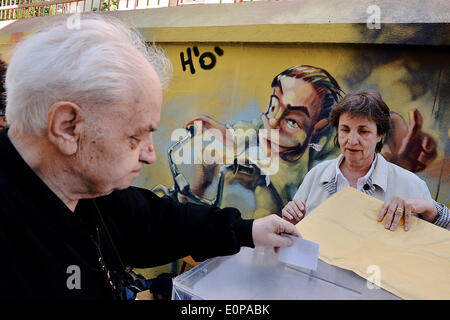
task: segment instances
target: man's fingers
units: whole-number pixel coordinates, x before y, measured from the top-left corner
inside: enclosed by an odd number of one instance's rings
[[[274,214],[272,215],[257,219],[253,221],[252,235],[254,244],[256,246],[260,246],[283,247],[292,245],[292,239],[286,236],[289,235],[296,237],[301,237],[300,233],[297,229],[292,223],[285,220]]]
[[[284,233],[292,235],[297,237],[301,237],[301,234],[293,224],[283,220],[280,221],[279,229],[279,233]]]
[[[280,247],[285,247],[290,246],[293,244],[293,240],[286,236],[279,235],[275,235],[274,238],[274,246],[279,248]]]

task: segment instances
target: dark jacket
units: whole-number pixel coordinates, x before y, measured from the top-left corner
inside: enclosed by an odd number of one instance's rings
[[[100,243],[101,253],[109,270],[123,269],[119,260],[126,266],[139,267],[150,267],[168,263],[190,254],[197,260],[202,260],[210,257],[237,253],[241,246],[254,246],[252,239],[252,220],[241,220],[240,212],[233,208],[221,209],[190,204],[180,204],[168,198],[160,198],[148,190],[132,187],[95,199],[80,200],[74,213],[70,211],[65,205],[44,183],[24,161],[12,144],[5,129],[0,135],[0,276],[0,299],[113,299],[112,292],[100,263],[95,243]],[[72,266],[79,269],[81,289],[68,287],[73,270]],[[106,228],[100,223],[99,216],[103,217]],[[109,242],[108,232],[114,244]]]

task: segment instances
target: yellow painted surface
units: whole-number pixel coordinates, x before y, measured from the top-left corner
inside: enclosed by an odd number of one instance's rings
[[[188,43],[184,44],[163,44],[174,66],[174,76],[165,95],[160,130],[156,132],[159,161],[144,169],[140,184],[149,188],[160,182],[170,186],[172,182],[165,153],[170,143],[170,135],[174,129],[183,127],[185,122],[197,115],[205,114],[222,123],[235,123],[241,120],[251,121],[267,109],[272,89],[270,85],[274,77],[283,70],[299,64],[316,66],[326,69],[338,82],[345,92],[362,88],[371,88],[379,91],[390,108],[401,115],[409,126],[409,113],[414,108],[418,109],[423,118],[423,130],[436,140],[438,156],[420,176],[427,181],[432,195],[436,194],[438,180],[443,162],[445,144],[448,139],[445,119],[436,119],[432,111],[437,111],[440,107],[444,118],[449,119],[443,104],[448,100],[448,93],[443,89],[448,78],[448,70],[439,62],[445,60],[446,52],[437,50],[415,50],[408,48],[398,48],[395,54],[391,54],[389,50],[368,46],[356,46],[328,44],[318,45],[310,44],[292,45],[270,44],[203,44]],[[203,70],[199,65],[198,60],[193,59],[195,74],[191,74],[190,70],[183,71],[179,54],[196,45],[200,52],[214,52],[214,47],[219,46],[224,52],[223,56],[217,58],[216,66],[210,70]],[[305,172],[300,168],[306,164],[300,164],[298,170],[289,170],[293,165],[281,163],[287,170],[280,170],[279,177],[273,177],[273,181],[281,180],[280,183],[298,173],[301,177]],[[448,174],[442,174],[441,181],[440,200],[448,203]],[[444,172],[449,169],[445,165]]]

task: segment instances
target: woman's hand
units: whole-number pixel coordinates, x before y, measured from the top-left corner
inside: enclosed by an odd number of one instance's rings
[[[393,197],[385,203],[381,209],[377,219],[380,223],[382,221],[384,216],[386,215],[385,228],[394,231],[402,217],[404,218],[404,230],[408,231],[410,226],[411,212],[419,214],[427,221],[432,223],[438,218],[437,210],[432,201],[424,199],[412,198]]]
[[[286,221],[290,222],[295,225],[296,224],[300,221],[302,220],[306,213],[306,205],[303,201],[299,200],[291,200],[282,210],[282,216]]]

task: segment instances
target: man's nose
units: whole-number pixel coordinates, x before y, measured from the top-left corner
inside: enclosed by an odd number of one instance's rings
[[[152,164],[156,159],[156,155],[153,144],[149,146],[143,148],[140,153],[139,157],[139,161],[143,162],[147,164]]]

